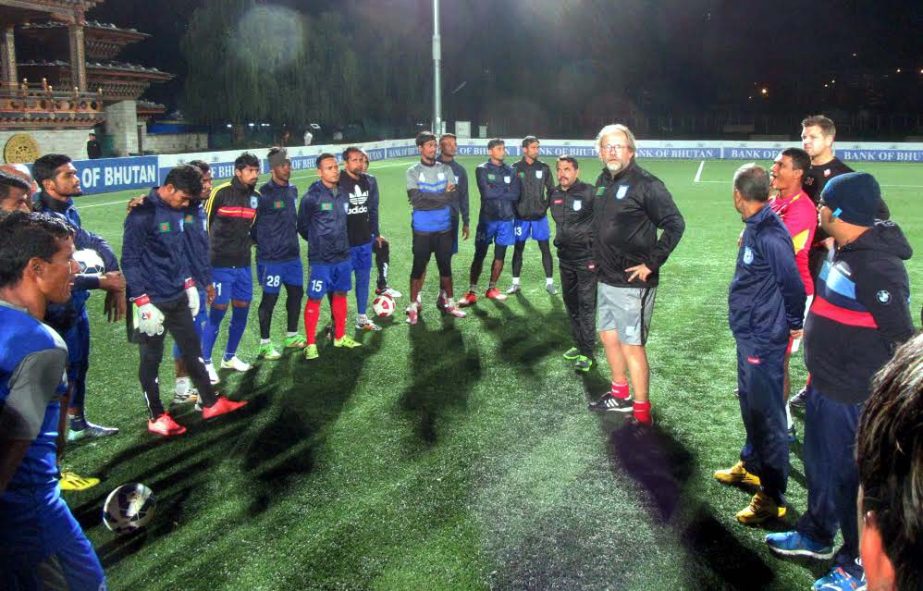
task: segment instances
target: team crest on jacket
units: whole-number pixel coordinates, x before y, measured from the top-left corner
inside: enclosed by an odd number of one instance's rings
[[[744,248],[743,258],[742,256],[744,264],[750,265],[753,262],[754,256],[752,249],[748,246]]]
[[[572,206],[574,211],[580,211],[582,208],[582,200],[576,199],[573,202]]]
[[[876,295],[877,300],[884,305],[888,305],[891,301],[891,295],[889,291],[885,290],[879,290]]]
[[[626,196],[629,189],[629,185],[621,185],[618,189],[616,195],[616,199],[622,200],[620,199],[622,199]]]
[[[258,207],[258,197],[256,196],[251,196],[250,199],[250,208],[253,209],[257,209]]]

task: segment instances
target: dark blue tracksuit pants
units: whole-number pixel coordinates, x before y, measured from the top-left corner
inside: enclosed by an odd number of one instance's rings
[[[68,380],[72,387],[69,407],[78,409],[82,415],[85,403],[86,381],[89,364],[90,342],[90,325],[86,308],[82,307],[70,329],[65,333],[64,338],[68,348],[68,365],[67,370]]]
[[[804,460],[808,489],[808,509],[797,522],[797,531],[826,546],[832,544],[838,528],[842,530],[844,543],[835,557],[835,563],[857,577],[861,576],[862,570],[855,562],[859,549],[859,534],[857,512],[858,472],[855,460],[855,442],[858,424],[863,404],[838,403],[813,387],[807,398],[804,440]]]
[[[748,471],[760,477],[763,492],[774,500],[781,506],[786,504],[785,496],[789,466],[789,448],[786,429],[785,403],[783,397],[783,365],[785,346],[770,349],[737,339],[739,404],[746,433],[746,441],[741,451],[741,459]]]

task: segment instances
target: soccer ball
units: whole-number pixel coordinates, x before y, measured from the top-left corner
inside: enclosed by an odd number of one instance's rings
[[[394,300],[388,295],[383,294],[376,297],[373,302],[373,310],[379,318],[386,318],[392,316],[396,308]]]
[[[77,262],[79,266],[79,273],[87,275],[103,275],[106,271],[105,265],[98,252],[92,249],[81,249],[74,252],[74,258]]]
[[[103,506],[103,521],[108,529],[118,534],[124,534],[137,530],[150,522],[154,515],[156,504],[156,500],[150,488],[140,483],[130,483],[118,487],[109,494]]]

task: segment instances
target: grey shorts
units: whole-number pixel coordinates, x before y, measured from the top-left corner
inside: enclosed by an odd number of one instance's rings
[[[625,344],[636,345],[646,345],[656,294],[656,287],[639,288],[629,287],[616,287],[600,282],[597,287],[597,331],[607,331],[616,330],[620,341]]]

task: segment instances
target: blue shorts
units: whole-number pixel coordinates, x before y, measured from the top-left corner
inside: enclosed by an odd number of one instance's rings
[[[212,271],[213,282],[216,292],[216,297],[212,304],[227,305],[230,300],[249,302],[253,296],[253,280],[250,268],[236,267],[225,268],[216,266]]]
[[[374,239],[366,244],[350,247],[350,263],[352,271],[369,271],[372,266],[372,259]]]
[[[514,228],[515,238],[517,242],[524,242],[530,237],[537,241],[548,241],[550,238],[550,225],[546,216],[538,220],[522,220],[516,219],[514,222]]]
[[[259,281],[264,293],[273,294],[279,294],[281,285],[292,285],[303,287],[304,277],[304,272],[302,262],[300,258],[295,258],[285,261],[257,262],[257,274]]]
[[[349,291],[352,286],[351,280],[352,266],[351,261],[347,260],[342,262],[329,264],[315,263],[310,264],[310,273],[308,285],[308,298],[316,300],[322,299],[328,293]]]
[[[53,588],[48,582],[64,580],[70,589],[107,589],[104,571],[91,543],[56,489],[50,487],[45,491],[14,492],[7,489],[0,501],[0,588],[11,589]]]
[[[512,246],[514,243],[514,224],[513,220],[500,220],[496,221],[479,221],[476,233],[476,243],[489,244],[492,242],[499,246]]]

